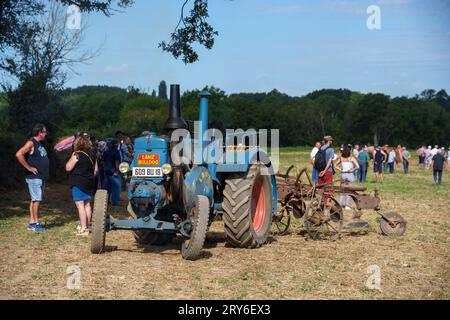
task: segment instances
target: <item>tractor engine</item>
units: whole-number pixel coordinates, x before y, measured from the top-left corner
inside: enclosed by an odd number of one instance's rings
[[[137,138],[134,147],[134,157],[131,166],[131,177],[127,190],[130,203],[135,213],[140,217],[145,217],[149,215],[156,216],[158,210],[166,204],[167,200],[166,182],[170,179],[170,175],[172,171],[172,167],[168,162],[168,139],[164,137],[158,137],[155,133],[151,133],[146,136]]]

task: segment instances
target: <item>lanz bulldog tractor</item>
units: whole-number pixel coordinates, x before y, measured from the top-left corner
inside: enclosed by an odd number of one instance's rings
[[[127,187],[129,203],[127,208],[131,219],[117,220],[108,214],[108,195],[106,190],[98,190],[95,196],[93,215],[91,252],[97,254],[105,251],[105,233],[115,230],[132,230],[138,244],[161,245],[169,243],[177,235],[182,237],[181,253],[183,258],[191,260],[198,258],[203,247],[208,227],[216,215],[221,215],[226,233],[227,242],[235,247],[254,248],[259,247],[267,241],[270,231],[272,220],[277,208],[277,198],[275,177],[268,157],[260,148],[247,148],[238,142],[226,148],[213,139],[207,142],[203,139],[208,123],[208,91],[200,92],[199,139],[172,139],[182,128],[187,132],[188,127],[181,115],[179,85],[170,85],[169,117],[164,126],[169,136],[158,136],[154,133],[135,139],[134,157],[130,167],[127,163],[120,164],[120,171],[127,175],[132,172]],[[182,145],[197,150],[201,160],[193,164],[180,161],[184,156],[176,150]],[[223,159],[234,159],[231,163],[227,161],[208,161],[209,154],[204,153],[207,148],[223,152]],[[225,136],[225,141],[236,141],[236,136]],[[235,148],[238,143],[240,148]]]

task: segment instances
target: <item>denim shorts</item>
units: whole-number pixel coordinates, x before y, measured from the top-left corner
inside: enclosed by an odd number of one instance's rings
[[[31,201],[42,201],[43,196],[45,187],[45,180],[41,179],[29,179],[27,178],[25,179],[28,185],[29,191],[31,197]]]
[[[91,199],[92,195],[93,194],[83,192],[82,190],[75,186],[73,186],[72,189],[72,195],[73,201],[83,201]]]

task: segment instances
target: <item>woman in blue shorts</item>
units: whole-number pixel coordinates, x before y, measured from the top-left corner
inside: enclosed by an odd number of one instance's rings
[[[77,235],[89,235],[89,226],[91,222],[92,211],[90,203],[95,187],[95,176],[98,170],[98,167],[96,159],[92,152],[92,146],[88,134],[81,134],[74,142],[74,151],[66,166],[66,171],[70,172],[69,178],[73,199],[78,210],[80,221],[80,226],[77,231]]]

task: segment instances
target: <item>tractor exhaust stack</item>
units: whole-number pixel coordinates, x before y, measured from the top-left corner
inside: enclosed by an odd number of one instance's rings
[[[170,87],[169,113],[169,117],[166,122],[164,126],[164,130],[171,131],[177,129],[188,129],[188,126],[185,120],[181,116],[180,92],[180,86],[177,84],[171,84]]]

